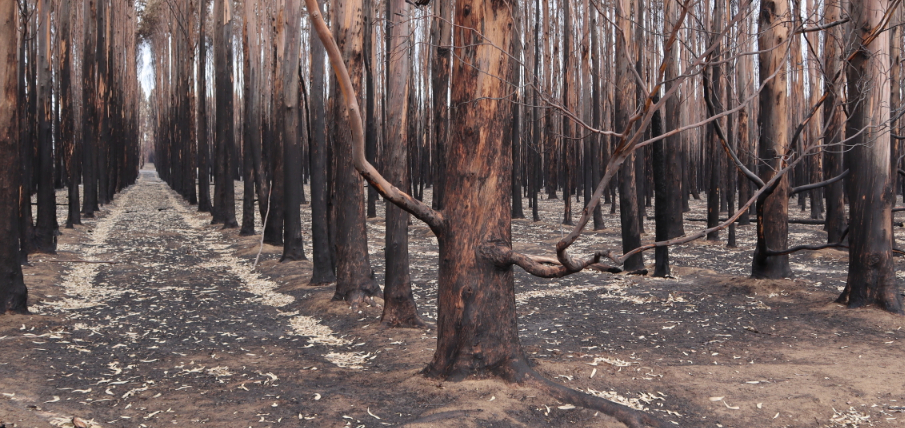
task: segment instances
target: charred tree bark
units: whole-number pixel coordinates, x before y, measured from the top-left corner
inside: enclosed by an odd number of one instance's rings
[[[311,90],[309,97],[309,109],[311,113],[311,134],[309,140],[309,157],[311,176],[310,183],[312,222],[312,247],[313,269],[312,277],[310,281],[310,285],[326,285],[336,281],[330,247],[328,228],[327,201],[327,164],[324,90],[325,70],[324,66],[325,56],[324,46],[312,26],[309,31],[311,58],[310,68]]]
[[[706,155],[709,166],[709,179],[707,194],[707,228],[713,228],[718,224],[722,198],[725,198],[722,177],[723,168],[721,144],[715,130],[715,124],[711,123],[707,128],[707,138],[708,150]],[[715,62],[721,59],[722,52],[721,45],[723,18],[723,6],[726,2],[719,0],[713,0],[713,15],[711,19],[711,43],[717,42],[717,47],[713,50],[707,62]],[[711,86],[709,95],[715,108],[713,114],[720,114],[724,109],[724,95],[722,81],[722,68],[720,63],[709,67],[710,77]],[[715,230],[707,234],[707,241],[719,241],[719,231]]]
[[[783,176],[770,196],[759,198],[757,205],[757,241],[752,264],[752,278],[774,279],[792,277],[788,255],[770,256],[766,253],[771,249],[788,248],[788,176]],[[758,175],[766,183],[781,166],[782,157],[786,154],[789,136],[787,74],[781,71],[771,80],[767,81],[759,95],[758,125],[760,129],[758,152],[759,162]],[[759,60],[759,73],[762,83],[778,69],[786,66],[785,51],[782,47],[790,36],[790,19],[788,2],[780,0],[766,0],[762,4],[758,27],[763,29],[758,38]]]
[[[409,171],[407,143],[411,136],[409,130],[410,96],[410,72],[409,7],[404,0],[388,0],[387,5],[388,44],[387,57],[387,108],[385,125],[386,135],[383,158],[385,176],[390,183],[400,189],[409,189],[411,182]],[[384,306],[381,320],[383,324],[394,327],[411,327],[424,325],[419,316],[412,292],[409,267],[408,234],[409,214],[394,204],[386,203],[385,254],[386,271],[384,293]]]
[[[239,236],[246,236],[254,235],[255,190],[256,176],[261,173],[255,169],[254,144],[260,144],[260,129],[257,125],[260,113],[257,109],[258,92],[256,82],[259,70],[257,66],[259,56],[252,54],[258,52],[257,35],[258,30],[255,10],[257,2],[253,0],[246,0],[244,4],[243,37],[243,60],[244,64],[243,83],[244,118],[243,135],[243,188],[242,221]]]
[[[505,86],[501,80],[483,80],[484,73],[499,76],[505,73],[509,58],[496,47],[509,43],[512,4],[505,1],[466,0],[457,5],[456,53],[454,65],[453,104],[458,107],[452,127],[454,134],[448,151],[446,203],[447,211],[437,212],[391,185],[366,161],[364,152],[365,138],[353,81],[343,61],[340,49],[334,44],[329,45],[330,57],[342,89],[353,135],[354,167],[389,200],[427,223],[438,237],[440,247],[438,347],[433,360],[423,373],[447,379],[460,379],[471,376],[496,376],[512,381],[526,381],[559,399],[604,412],[633,428],[645,426],[664,427],[668,425],[644,413],[552,383],[531,369],[518,341],[512,264],[517,263],[533,273],[551,273],[511,251],[510,184],[510,141],[503,136],[508,110],[504,100]],[[330,41],[330,30],[318,12],[310,14],[320,37]],[[315,0],[305,0],[311,10]],[[480,34],[475,28],[488,30]]]
[[[206,20],[205,15],[207,8],[207,0],[201,0],[201,7],[199,7],[198,50],[197,86],[198,102],[197,125],[198,169],[198,212],[210,212],[212,208],[210,189],[210,151],[208,142],[207,85],[207,75],[206,71],[207,57],[207,43],[204,29]]]
[[[494,374],[513,381],[521,380],[529,366],[519,344],[512,269],[501,269],[479,251],[482,246],[497,242],[511,246],[510,171],[511,141],[503,138],[510,108],[500,98],[505,96],[504,84],[481,85],[482,74],[505,75],[509,62],[509,57],[491,46],[509,46],[512,21],[508,2],[470,1],[456,2],[452,102],[458,108],[452,120],[450,144],[442,155],[447,157],[444,199],[445,229],[437,235],[440,247],[438,342],[434,358],[424,371],[427,375],[459,380],[467,376]],[[491,44],[485,43],[482,36],[471,28],[503,29],[489,33]]]
[[[445,159],[442,155],[448,140],[450,112],[448,105],[449,98],[448,94],[450,73],[450,46],[452,35],[452,16],[453,2],[437,1],[434,5],[435,11],[439,12],[438,32],[439,37],[432,63],[432,86],[434,111],[433,130],[433,136],[438,155],[436,159],[437,167],[437,175],[434,180],[433,195],[433,205],[435,209],[443,209],[442,205],[444,186]]]
[[[301,178],[302,152],[299,131],[300,108],[299,91],[299,75],[298,71],[300,50],[300,0],[285,0],[278,36],[282,48],[279,52],[278,61],[281,61],[282,94],[280,98],[281,104],[278,113],[283,116],[283,134],[284,212],[284,238],[283,253],[280,261],[295,260],[306,260],[303,245],[300,208],[302,183]]]
[[[83,175],[83,203],[82,214],[87,218],[93,218],[98,196],[94,150],[96,146],[97,132],[97,119],[96,62],[96,52],[95,48],[96,30],[94,23],[97,18],[97,10],[95,0],[87,0],[84,4],[84,42],[82,52],[82,111],[83,133],[82,137],[83,147],[82,153],[83,157],[82,167]]]
[[[542,113],[539,107],[533,107],[532,112],[533,116],[532,149],[530,153],[532,167],[530,173],[529,180],[532,215],[532,219],[536,222],[540,220],[538,202],[538,195],[540,191],[540,186],[542,182],[541,147],[541,131]],[[533,91],[533,105],[538,106],[541,79],[539,71],[540,57],[540,22],[541,18],[540,7],[540,0],[535,0],[534,54],[534,69],[533,78],[535,83],[535,87]]]
[[[879,29],[883,22],[885,3],[877,0],[854,0],[849,5],[849,13],[854,23],[849,44],[855,51],[846,70],[850,99],[858,101],[849,104],[850,113],[847,129],[851,139],[846,145],[850,175],[847,189],[850,203],[849,268],[846,286],[837,301],[851,308],[874,305],[893,313],[903,314],[902,299],[897,286],[893,259],[892,206],[895,200],[893,189],[895,174],[891,169],[889,121],[890,117],[889,38],[882,35],[871,40],[871,32]]]
[[[377,164],[377,135],[376,100],[377,96],[375,87],[376,75],[373,62],[376,57],[374,53],[374,6],[372,0],[364,0],[363,5],[365,10],[364,31],[365,38],[363,52],[365,72],[366,98],[366,112],[365,117],[366,125],[366,155],[369,162]],[[376,209],[376,204],[379,194],[372,186],[368,185],[367,200],[367,218],[373,218],[377,216]]]
[[[563,177],[563,191],[564,213],[562,224],[567,225],[573,225],[572,216],[571,200],[574,184],[573,178],[574,162],[574,147],[576,143],[572,140],[573,134],[572,130],[573,126],[571,119],[566,115],[562,115],[562,136],[560,140],[561,154],[561,162]],[[564,14],[563,45],[563,76],[562,99],[563,107],[571,112],[575,110],[574,98],[572,94],[575,85],[574,70],[572,58],[572,24],[570,0],[563,0],[562,9]]]
[[[840,47],[843,43],[843,26],[837,26],[827,30],[825,34],[824,55],[824,71],[827,77],[824,81],[824,87],[827,97],[823,105],[824,120],[826,124],[823,143],[827,146],[823,151],[823,161],[824,177],[834,177],[842,173],[844,169],[843,164],[844,150],[841,144],[844,132],[841,99],[841,91],[842,87],[841,80],[836,78],[842,71],[840,56]],[[826,202],[826,227],[828,243],[839,242],[845,229],[844,184],[840,182],[827,186],[824,190]],[[842,15],[840,2],[832,0],[825,3],[825,22],[837,22]]]
[[[216,124],[215,135],[217,160],[216,165],[214,213],[213,223],[218,224],[222,223],[224,229],[238,227],[235,212],[234,169],[235,134],[234,135],[233,81],[232,18],[231,3],[225,0],[215,0],[214,18],[216,25],[214,36],[215,63]]]
[[[64,157],[66,169],[68,173],[68,212],[66,224],[66,229],[82,224],[79,210],[79,189],[80,175],[79,140],[75,134],[75,122],[73,117],[72,66],[71,60],[72,40],[70,29],[71,17],[71,0],[62,0],[60,4],[60,22],[59,27],[60,35],[60,78],[61,136],[66,152]]]
[[[677,134],[653,144],[655,174],[655,241],[663,241],[684,235],[682,201],[683,183],[682,146],[681,135]],[[666,100],[665,115],[665,130],[670,131],[680,127],[680,102],[675,95]],[[666,65],[665,76],[667,93],[673,88],[678,72],[675,43],[666,53]],[[655,265],[654,276],[666,277],[670,275],[668,246],[655,248]],[[665,28],[674,28],[678,19],[678,7],[671,3],[667,6]],[[652,121],[652,129],[656,132]]]
[[[37,222],[35,230],[35,239],[36,249],[41,252],[55,254],[56,250],[56,205],[54,184],[53,180],[54,174],[52,119],[53,110],[52,105],[52,71],[50,66],[51,50],[51,14],[50,5],[47,0],[38,0],[37,9],[39,26],[36,30],[38,55],[37,60],[37,104],[38,148],[38,199]]]
[[[19,180],[20,175],[18,127],[17,118],[17,47],[16,43],[18,26],[16,4],[16,0],[0,0],[0,39],[5,40],[0,45],[0,59],[5,64],[0,69],[0,236],[4,236],[6,241],[0,248],[0,313],[27,313],[27,299],[28,295],[19,258],[18,233]]]
[[[632,7],[631,2],[636,0],[617,0],[615,11],[618,25],[622,30],[617,32],[615,47],[616,62],[615,115],[615,129],[619,132],[628,133],[630,124],[629,119],[635,107],[635,88],[629,56],[629,52],[633,52],[632,41],[632,22],[630,18]],[[623,254],[640,246],[640,225],[638,221],[639,214],[635,181],[635,154],[631,154],[626,159],[621,168],[619,178],[619,203]],[[643,255],[639,253],[627,259],[624,265],[625,270],[632,271],[644,268]]]
[[[515,12],[514,17],[515,22],[512,28],[514,33],[511,45],[510,77],[509,81],[515,86],[516,92],[513,96],[510,131],[512,158],[512,218],[525,219],[522,200],[522,155],[521,132],[519,124],[521,99],[519,98],[517,88],[521,87],[521,62],[517,59],[521,57],[522,46],[518,37],[521,33],[521,26],[519,20],[519,15]]]
[[[381,292],[373,277],[369,259],[365,226],[364,192],[361,178],[354,168],[352,161],[350,129],[345,125],[349,123],[348,111],[339,102],[334,102],[332,108],[333,131],[335,170],[335,181],[336,265],[337,283],[334,300],[344,300],[356,306],[371,296],[381,296]],[[353,81],[356,94],[360,93],[363,62],[362,53],[362,0],[351,0],[333,5],[331,14],[334,20],[334,32],[337,43],[343,55],[343,62],[348,65]],[[331,85],[334,100],[339,100],[341,96],[337,85]]]

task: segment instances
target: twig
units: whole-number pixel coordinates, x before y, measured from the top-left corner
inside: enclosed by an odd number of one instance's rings
[[[66,263],[80,263],[101,264],[116,264],[119,262],[111,261],[93,261],[77,259],[75,260],[36,260],[36,262],[43,262]]]
[[[254,261],[252,269],[253,271],[258,263],[258,262],[263,249],[264,239],[264,230],[266,226],[268,220],[271,207],[272,183],[271,184],[268,194],[268,202],[263,223],[261,238],[258,252]]]

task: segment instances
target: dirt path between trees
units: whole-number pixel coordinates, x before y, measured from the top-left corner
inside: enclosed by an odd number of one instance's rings
[[[32,255],[32,266],[25,266],[33,316],[0,316],[0,422],[8,427],[70,426],[74,416],[102,427],[212,426],[216,427],[545,426],[623,426],[595,412],[566,406],[534,390],[490,380],[444,383],[417,375],[432,356],[436,330],[387,330],[379,327],[379,308],[363,308],[358,314],[330,300],[333,287],[309,288],[310,262],[277,263],[280,248],[265,246],[258,270],[251,269],[259,237],[241,237],[208,224],[210,218],[187,205],[149,170],[143,170],[140,180],[81,228],[62,231],[59,255]],[[845,254],[831,250],[792,256],[798,280],[754,281],[745,277],[751,250],[730,250],[721,245],[698,243],[674,251],[677,279],[661,279],[587,272],[555,281],[538,280],[518,271],[516,284],[522,344],[537,369],[555,381],[650,412],[681,427],[726,427],[905,426],[904,319],[874,310],[849,311],[831,303],[844,279]],[[436,320],[436,243],[424,225],[414,224],[411,231],[415,296],[426,321]],[[542,201],[544,222],[514,221],[515,246],[525,252],[544,255],[558,238],[561,201]],[[368,225],[372,265],[382,281],[382,219],[371,219]],[[618,229],[612,228],[583,237],[577,248],[617,244]],[[818,226],[792,226],[792,244],[825,239]],[[740,245],[750,245],[752,226],[740,227]],[[111,263],[61,263],[64,259]],[[606,216],[607,226],[617,225],[616,216]]]

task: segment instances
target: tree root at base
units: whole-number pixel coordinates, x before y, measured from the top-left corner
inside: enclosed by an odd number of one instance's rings
[[[560,385],[550,380],[530,368],[526,374],[525,383],[529,384],[563,402],[598,411],[614,418],[630,428],[642,428],[646,427],[665,428],[671,425],[648,414],[611,401]]]

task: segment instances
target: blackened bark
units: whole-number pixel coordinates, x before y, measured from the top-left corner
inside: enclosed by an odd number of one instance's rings
[[[597,77],[592,79],[592,126],[598,129],[602,128],[602,105],[601,94],[603,85],[600,67],[599,39],[597,23],[597,9],[591,11],[591,48],[592,76]],[[601,169],[601,141],[603,137],[597,134],[592,134],[590,140],[590,153],[591,187],[588,191],[586,203],[590,200],[590,194],[596,187],[602,178]],[[596,204],[593,213],[593,230],[601,230],[605,228],[602,213],[601,204]]]
[[[385,177],[394,186],[400,189],[408,189],[411,184],[408,144],[412,137],[409,127],[412,107],[411,92],[409,21],[409,8],[404,0],[388,0],[387,5],[388,69],[387,78],[387,112],[385,125],[387,137],[385,141],[383,154]],[[381,321],[386,325],[394,327],[410,327],[422,325],[413,296],[409,266],[408,233],[409,214],[394,204],[386,203],[385,252],[386,271],[384,293],[384,305]]]
[[[301,138],[299,131],[300,116],[299,81],[298,67],[299,63],[300,33],[300,0],[285,0],[283,17],[284,22],[280,24],[286,28],[283,43],[283,50],[278,57],[282,62],[281,70],[283,79],[281,104],[278,114],[283,115],[283,156],[285,160],[283,165],[284,181],[284,240],[283,253],[280,261],[295,260],[306,260],[303,245],[300,210],[302,181],[301,172],[302,159]]]
[[[357,306],[370,296],[380,296],[381,292],[373,278],[373,273],[370,266],[365,225],[364,193],[362,180],[352,163],[352,148],[348,114],[341,102],[334,102],[332,108],[333,155],[335,168],[335,185],[336,265],[337,283],[334,300],[343,300]],[[347,64],[352,76],[356,93],[360,93],[363,62],[361,47],[362,47],[362,0],[352,0],[331,6],[336,41],[343,54],[343,62]],[[342,96],[337,85],[331,85],[334,100],[339,100]]]
[[[511,189],[512,193],[512,218],[519,219],[525,219],[522,200],[522,155],[521,130],[519,125],[521,100],[517,90],[513,97],[513,103],[511,109],[511,124],[510,128],[512,167]],[[522,48],[520,40],[521,28],[519,14],[514,12],[512,30],[514,34],[511,41],[510,77],[509,81],[518,89],[521,84],[521,63],[516,59],[521,57]]]
[[[778,68],[785,67],[785,56],[779,47],[788,39],[790,31],[788,2],[767,0],[762,7],[759,22],[760,28],[765,28],[758,38],[759,60],[759,75],[764,87],[759,95],[758,125],[761,131],[758,147],[759,166],[758,175],[766,183],[780,167],[780,158],[786,154],[789,139],[787,73],[779,72],[771,81],[765,82]],[[777,182],[775,190],[762,194],[757,203],[757,239],[752,266],[752,277],[762,279],[778,279],[792,276],[788,255],[768,256],[768,250],[788,248],[788,196],[789,178],[785,175]]]
[[[630,154],[623,163],[619,176],[619,203],[621,226],[622,246],[624,254],[640,246],[640,226],[638,220],[639,214],[637,196],[635,185],[635,154]],[[635,94],[631,68],[632,64],[624,60],[616,61],[615,118],[615,128],[620,132],[626,132],[629,125],[629,119],[634,109]],[[631,8],[629,0],[621,0],[616,3],[616,14],[619,18],[619,24],[623,29],[622,33],[616,35],[616,57],[622,59],[629,57],[627,52],[632,52],[630,44],[632,22],[628,19]],[[626,260],[624,266],[625,270],[630,271],[638,270],[644,267],[642,253],[638,253]]]
[[[311,176],[310,186],[312,219],[312,244],[313,271],[310,285],[325,285],[336,281],[329,241],[327,218],[327,165],[324,90],[325,71],[324,67],[325,53],[323,45],[312,26],[309,30],[311,57],[310,69],[311,91],[309,98],[309,103],[311,115],[311,129],[309,143],[309,157]]]
[[[5,40],[0,45],[0,59],[4,65],[0,70],[0,236],[4,236],[5,242],[0,248],[0,314],[8,312],[17,313],[27,313],[27,291],[19,258],[19,247],[16,243],[18,234],[19,178],[20,174],[17,114],[17,61],[16,42],[17,37],[16,0],[0,0],[0,39]]]
[[[841,79],[829,79],[825,79],[824,89],[827,95],[823,109],[824,114],[825,130],[823,144],[828,146],[823,152],[823,159],[824,177],[835,177],[842,173],[844,152],[840,144],[843,138],[842,97],[840,93],[842,88]],[[827,243],[840,242],[845,227],[844,183],[838,182],[829,185],[825,188],[826,208],[826,219]],[[824,52],[824,69],[828,76],[834,76],[842,71],[841,62],[838,57],[843,38],[843,26],[837,26],[827,30],[825,39]],[[842,13],[840,3],[836,1],[830,1],[825,4],[825,22],[833,22],[840,19]]]
[[[235,212],[234,174],[236,173],[234,159],[235,146],[233,96],[233,64],[231,3],[225,0],[215,0],[215,9],[214,16],[216,24],[214,45],[215,55],[216,130],[215,135],[217,157],[215,191],[214,223],[223,223],[223,229],[238,227]]]
[[[78,138],[74,131],[75,125],[73,113],[72,77],[71,50],[72,38],[70,32],[71,0],[62,0],[60,6],[60,35],[61,39],[60,48],[60,79],[61,131],[62,145],[65,149],[64,158],[66,169],[68,173],[67,181],[68,189],[68,212],[66,224],[66,228],[72,228],[76,225],[82,223],[79,211],[79,197],[80,168],[81,164],[78,147],[80,143]]]
[[[893,313],[903,314],[902,297],[898,289],[893,257],[892,207],[895,201],[893,186],[896,174],[891,170],[890,130],[887,126],[890,119],[889,38],[882,35],[866,46],[861,42],[870,38],[871,31],[881,25],[882,13],[877,12],[882,6],[882,2],[875,0],[850,3],[849,15],[853,18],[853,29],[849,43],[856,50],[845,69],[850,97],[861,101],[851,105],[846,134],[853,136],[846,145],[848,169],[851,173],[847,185],[851,218],[849,238],[850,247],[848,276],[845,288],[837,301],[851,308],[874,305]]]
[[[53,109],[52,104],[52,71],[50,65],[51,10],[47,0],[38,0],[37,9],[39,25],[37,32],[38,43],[37,72],[38,81],[37,85],[38,155],[39,160],[37,173],[38,181],[38,197],[37,222],[35,230],[35,237],[36,249],[41,252],[55,254],[56,250],[56,206],[54,182],[54,168],[52,122]]]
[[[83,133],[82,137],[83,147],[82,153],[83,157],[82,167],[83,175],[83,203],[82,214],[87,218],[93,218],[98,196],[97,191],[97,185],[94,148],[97,137],[97,119],[96,60],[95,40],[96,36],[96,27],[94,23],[97,18],[97,11],[95,0],[88,0],[84,3],[85,7],[84,39],[82,59],[82,104],[83,108],[82,119],[82,124]]]
[[[434,180],[432,206],[436,209],[443,209],[442,204],[445,181],[444,177],[446,160],[443,155],[448,140],[449,128],[450,110],[448,106],[449,96],[450,61],[451,25],[453,2],[443,1],[436,1],[434,5],[435,12],[439,12],[438,32],[439,40],[436,44],[436,51],[432,61],[432,87],[434,112],[433,127],[433,136],[437,153],[436,160],[437,175]]]
[[[197,89],[198,102],[197,125],[198,176],[198,212],[210,212],[212,208],[210,190],[210,162],[209,158],[210,152],[208,141],[207,110],[207,75],[206,71],[207,55],[207,43],[205,35],[205,13],[207,9],[207,0],[201,0],[199,10],[198,48]]]
[[[532,218],[535,222],[540,220],[538,202],[538,196],[542,182],[541,153],[541,128],[542,116],[540,107],[534,107],[532,110],[533,121],[532,144],[529,153],[531,164],[529,179],[529,193],[531,200]],[[533,92],[533,106],[539,106],[539,81],[540,47],[540,0],[535,0],[534,54],[534,70],[533,77],[535,80],[535,86]]]
[[[273,55],[271,59],[273,63],[272,73],[273,93],[271,105],[271,114],[269,119],[270,138],[268,138],[269,167],[271,171],[271,191],[268,207],[270,213],[264,225],[264,242],[272,245],[283,246],[285,197],[285,171],[284,139],[283,132],[285,128],[284,122],[285,116],[279,113],[282,103],[283,89],[282,91],[283,80],[281,71],[282,63],[280,56],[282,52],[278,46],[275,38],[272,48]]]
[[[364,41],[363,54],[365,71],[366,97],[365,117],[366,125],[366,159],[373,164],[377,164],[377,138],[378,134],[376,112],[376,98],[375,71],[372,63],[374,46],[373,34],[374,16],[374,6],[371,0],[365,0],[363,5],[365,14],[364,27]],[[376,203],[379,195],[374,187],[368,184],[367,201],[367,218],[373,218],[377,216],[376,209]]]
[[[257,41],[257,35],[250,32],[258,33],[255,7],[256,1],[245,1],[244,6],[243,39],[243,56],[244,62],[243,85],[244,115],[243,138],[243,190],[242,221],[239,236],[249,236],[255,234],[254,219],[255,203],[255,190],[256,176],[259,172],[255,171],[254,144],[260,144],[260,131],[257,120],[260,112],[256,109],[258,96],[256,81],[258,70],[258,56],[251,53],[256,52],[258,45],[250,38],[254,37]]]
[[[500,268],[477,250],[483,246],[496,242],[511,246],[510,140],[503,138],[510,108],[500,99],[506,92],[503,84],[483,85],[478,84],[483,73],[504,75],[509,63],[509,57],[490,45],[508,46],[511,31],[493,31],[491,43],[486,43],[480,35],[470,31],[455,31],[453,71],[452,102],[458,108],[451,124],[452,136],[444,154],[447,158],[445,200],[446,229],[437,236],[440,244],[438,342],[434,358],[424,371],[427,375],[457,380],[472,375],[494,374],[510,380],[520,380],[525,372],[512,370],[528,363],[519,344],[512,267]],[[509,2],[472,1],[457,1],[455,22],[465,28],[508,28],[511,22]],[[481,70],[463,59],[484,58]]]

